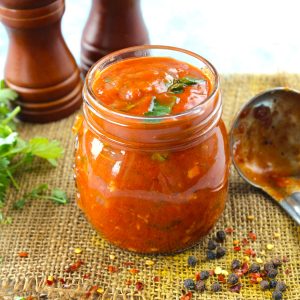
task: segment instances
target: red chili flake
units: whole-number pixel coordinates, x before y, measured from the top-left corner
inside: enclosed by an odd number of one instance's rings
[[[256,255],[256,253],[253,249],[249,248],[245,250],[244,249],[244,254],[250,256],[255,257]]]
[[[28,256],[28,252],[22,251],[20,253],[19,251],[19,255],[18,253],[19,257],[23,258],[27,258]]]
[[[234,292],[239,293],[241,289],[242,285],[241,284],[237,284],[237,285],[232,286],[229,288],[231,292]]]
[[[139,271],[138,269],[133,269],[135,268],[131,269],[128,271],[132,274],[136,274],[140,272]]]
[[[154,282],[160,282],[160,277],[159,276],[155,276],[153,279]]]
[[[248,243],[250,243],[248,239],[244,238],[242,240],[242,245],[245,246],[250,244]]]
[[[90,277],[90,273],[87,273],[83,275],[83,279],[89,279]]]
[[[86,293],[85,295],[87,299],[88,298],[93,294],[95,294],[98,288],[98,286],[92,286]]]
[[[117,267],[110,265],[108,267],[108,271],[111,273],[116,273],[118,271]]]
[[[228,234],[230,234],[234,232],[234,229],[230,227],[226,228],[223,230]]]
[[[285,256],[282,258],[282,262],[287,263],[285,262],[289,262],[289,258]]]
[[[248,233],[248,236],[251,240],[256,241],[257,237],[255,233],[251,231]]]
[[[80,266],[84,264],[83,261],[79,260],[78,261],[68,267],[66,270],[67,273],[72,273],[78,270]]]
[[[193,296],[192,292],[189,292],[187,293],[180,298],[180,300],[188,300],[192,299],[192,294]]]
[[[54,280],[52,280],[46,279],[46,285],[51,286],[54,284]]]
[[[58,280],[61,284],[65,284],[67,282],[62,278],[58,278]]]
[[[142,282],[138,281],[139,282],[136,282],[135,286],[137,291],[142,291],[144,288],[144,284]]]
[[[132,281],[130,280],[126,280],[125,283],[127,286],[128,286],[132,284]]]
[[[214,270],[209,270],[209,274],[210,276],[214,276],[215,274]]]
[[[250,276],[250,283],[255,284],[259,283],[261,280],[261,274],[259,273],[251,273]]]
[[[241,249],[241,247],[240,246],[236,246],[232,249],[235,251],[240,251]]]
[[[235,273],[238,277],[242,277],[244,274],[242,270],[243,269],[237,269],[236,271],[235,269]]]
[[[219,282],[224,283],[226,283],[226,280],[224,275],[222,274],[218,274],[218,278],[217,276]]]
[[[132,266],[135,264],[132,262],[123,262],[123,265],[126,266]]]
[[[198,281],[200,280],[200,274],[201,273],[197,272],[195,274],[195,280]]]
[[[243,274],[246,274],[249,270],[249,264],[246,262],[245,261],[242,265],[242,266],[241,270]]]
[[[286,275],[288,275],[292,272],[291,271],[290,269],[286,269],[285,272]]]

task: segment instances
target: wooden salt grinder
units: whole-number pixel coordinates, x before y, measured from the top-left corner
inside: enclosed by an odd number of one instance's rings
[[[86,74],[90,67],[98,60],[105,55],[113,51],[132,46],[145,44],[149,43],[148,33],[141,13],[140,0],[93,0],[89,17],[83,32],[81,43],[81,69],[84,75]]]
[[[20,96],[16,103],[21,106],[20,120],[26,121],[44,123],[60,119],[69,115],[80,107],[82,100],[81,94],[82,86],[79,69],[62,36],[61,29],[61,19],[65,9],[64,0],[0,0],[0,18],[2,22],[6,27],[10,39],[9,48],[5,69],[5,79],[8,86],[16,91]]]

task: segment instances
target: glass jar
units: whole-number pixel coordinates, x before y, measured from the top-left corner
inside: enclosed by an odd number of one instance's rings
[[[75,156],[75,177],[78,193],[78,204],[92,225],[108,241],[122,248],[139,253],[172,253],[188,248],[197,242],[211,230],[224,209],[228,189],[229,155],[226,129],[221,119],[222,105],[217,70],[206,60],[197,54],[181,49],[164,46],[140,46],[117,51],[101,59],[91,69],[87,75],[83,92],[84,102],[83,106],[84,116],[78,119],[75,125],[77,133]],[[191,64],[199,68],[210,79],[212,86],[211,93],[203,103],[179,114],[156,117],[141,117],[115,111],[100,102],[93,93],[92,86],[96,73],[121,60],[144,56],[171,57]]]

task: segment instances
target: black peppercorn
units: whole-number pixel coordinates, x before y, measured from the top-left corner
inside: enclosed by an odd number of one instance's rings
[[[206,290],[206,286],[204,282],[202,281],[197,281],[195,286],[195,290],[199,292],[204,292]]]
[[[189,290],[194,290],[195,288],[195,282],[191,279],[188,279],[184,280],[184,287]]]
[[[208,271],[204,270],[206,271],[201,271],[200,274],[200,280],[204,280],[208,279],[210,275]]]
[[[233,270],[235,270],[240,268],[241,266],[241,262],[239,260],[235,259],[234,259],[231,264],[232,271]]]
[[[281,300],[282,298],[282,293],[279,291],[274,291],[272,294],[272,299],[277,300]]]
[[[274,264],[271,262],[267,262],[264,266],[264,270],[267,272],[272,269],[274,269]]]
[[[277,258],[276,258],[272,260],[272,262],[275,268],[277,268],[281,266],[282,264],[282,263],[281,259]]]
[[[267,276],[270,278],[275,278],[277,276],[278,272],[276,269],[272,269],[267,272]]]
[[[238,283],[239,279],[239,277],[235,274],[233,273],[229,275],[228,278],[227,282],[231,285],[234,285]]]
[[[222,289],[221,285],[217,282],[214,282],[211,286],[211,290],[214,292],[218,292],[222,290]]]
[[[216,257],[219,258],[223,257],[226,253],[226,248],[224,247],[219,246],[218,248],[217,246],[216,253]]]
[[[208,241],[208,249],[211,250],[217,249],[216,248],[218,245],[219,244],[215,241],[211,239]]]
[[[210,250],[208,250],[207,253],[207,258],[210,260],[216,259],[216,253]]]
[[[277,281],[273,279],[271,280],[270,281],[270,288],[275,288],[277,284]]]
[[[224,242],[226,238],[226,233],[222,230],[218,231],[217,230],[216,237],[216,241],[220,243]]]
[[[283,282],[277,282],[276,286],[276,290],[282,292],[286,290],[286,284]]]
[[[188,259],[188,265],[192,267],[195,267],[197,263],[198,260],[197,259],[195,256],[189,256]]]
[[[270,288],[270,285],[268,281],[267,280],[263,280],[260,282],[260,286],[262,290],[266,290]]]
[[[251,264],[251,265],[249,269],[249,272],[252,273],[259,273],[260,271],[260,265],[259,265],[255,263]]]

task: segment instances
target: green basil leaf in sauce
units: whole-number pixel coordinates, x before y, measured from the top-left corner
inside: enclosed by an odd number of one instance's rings
[[[176,103],[177,97],[172,97],[172,100],[167,104],[162,104],[158,101],[156,97],[155,96],[152,100],[150,107],[148,111],[149,112],[144,113],[145,116],[162,116],[170,114],[175,103]]]
[[[179,79],[173,81],[173,84],[168,87],[168,91],[174,93],[174,94],[178,94],[184,92],[184,88],[188,86],[190,86],[198,84],[205,82],[206,81],[202,79],[198,79],[190,77],[183,77]]]

